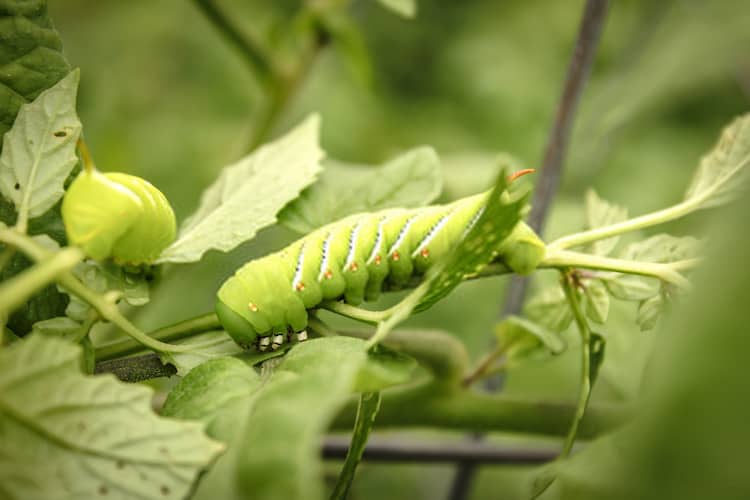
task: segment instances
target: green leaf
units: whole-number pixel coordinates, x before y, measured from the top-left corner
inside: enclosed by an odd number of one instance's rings
[[[359,392],[375,392],[388,387],[405,383],[410,380],[417,366],[416,360],[410,356],[400,353],[381,345],[377,345],[367,353],[367,359],[360,369],[355,380],[354,391]]]
[[[700,208],[708,208],[718,206],[729,202],[736,198],[746,186],[750,170],[750,114],[746,114],[737,118],[723,130],[716,146],[702,160],[685,195],[685,200],[693,202]]]
[[[186,340],[174,343],[181,345],[190,345],[195,348],[189,352],[177,353],[161,353],[160,356],[162,362],[171,364],[177,368],[177,374],[184,377],[196,367],[203,364],[212,359],[237,355],[244,352],[225,331],[220,330],[205,333],[193,336]]]
[[[587,229],[593,229],[610,225],[627,220],[628,212],[627,208],[612,204],[600,198],[593,189],[589,189],[585,195]],[[592,244],[592,253],[599,255],[608,255],[615,247],[619,239],[619,236],[603,240],[597,241]]]
[[[369,212],[387,208],[402,207],[406,208],[422,206],[431,202],[440,194],[442,183],[439,158],[431,147],[420,147],[402,154],[375,169],[332,161],[326,161],[323,173],[318,181],[303,192],[299,198],[285,208],[279,215],[279,222],[300,233],[306,233],[348,215],[360,212]]]
[[[4,41],[0,47],[0,136],[4,135],[11,127],[21,106],[37,98],[40,92],[52,86],[70,72],[70,68],[62,53],[62,43],[47,14],[47,0],[5,0],[0,13],[0,39]]]
[[[185,376],[177,386],[169,393],[162,410],[162,415],[176,418],[203,421],[211,432],[211,425],[218,413],[231,404],[232,400],[244,400],[250,397],[261,385],[261,380],[258,374],[244,362],[232,357],[224,357],[217,359],[209,360],[197,367]],[[214,434],[222,434],[218,428]]]
[[[619,299],[629,301],[638,301],[647,299],[655,295],[659,292],[661,286],[659,280],[655,278],[633,275],[615,273],[601,274],[602,281],[611,295]]]
[[[509,316],[495,326],[495,335],[500,346],[504,349],[505,355],[509,363],[514,363],[551,354],[555,355],[563,352],[567,348],[564,340],[556,333],[536,323],[517,316]]]
[[[666,263],[673,262],[690,258],[696,257],[700,248],[700,241],[692,236],[681,237],[677,237],[666,234],[659,234],[641,241],[633,243],[625,247],[619,257],[623,259],[643,262]]]
[[[417,10],[417,5],[416,0],[378,0],[379,3],[386,8],[399,15],[406,18],[412,18],[416,16]]]
[[[604,284],[599,280],[588,280],[585,285],[584,292],[586,299],[586,315],[593,321],[600,324],[604,324],[607,319],[610,305],[609,294]]]
[[[523,190],[512,192],[508,191],[507,175],[503,169],[498,177],[495,186],[487,198],[487,203],[481,215],[468,233],[456,246],[451,254],[442,262],[431,268],[425,281],[412,293],[423,294],[415,308],[416,311],[424,310],[448,294],[467,276],[478,272],[493,259],[499,246],[511,233],[527,210],[528,190]]]
[[[568,328],[573,319],[573,314],[566,298],[562,290],[558,287],[546,288],[540,293],[535,296],[528,302],[524,308],[524,315],[536,323],[554,332],[561,332]]]
[[[82,324],[66,316],[62,316],[36,322],[32,328],[32,334],[46,335],[60,338],[66,340],[76,340],[81,330]]]
[[[225,168],[215,182],[204,191],[198,210],[184,222],[176,241],[163,252],[157,262],[191,262],[199,260],[206,251],[213,249],[227,251],[254,237],[259,230],[275,223],[277,214],[287,203],[299,196],[300,192],[315,180],[321,169],[320,162],[324,154],[319,145],[320,118],[314,114],[282,138],[263,146],[238,162]]]
[[[99,262],[91,260],[87,260],[74,267],[73,274],[91,290],[101,294],[110,291],[118,292],[119,297],[132,306],[138,306],[145,305],[149,300],[149,287],[146,272],[129,272],[125,269],[116,265],[110,261]],[[91,309],[89,304],[75,296],[71,295],[69,304],[66,310],[66,315],[78,321],[83,321]],[[62,292],[66,290],[60,288]]]
[[[22,106],[12,128],[4,137],[2,154],[0,154],[0,191],[5,198],[13,202],[18,213],[19,222],[40,216],[54,206],[64,193],[64,182],[77,162],[75,147],[82,127],[76,113],[76,98],[79,74],[76,69],[54,86],[44,91],[31,103]]]
[[[361,394],[359,401],[354,428],[352,434],[351,443],[343,467],[333,491],[330,497],[331,500],[343,500],[346,498],[355,474],[356,469],[361,460],[368,438],[381,404],[381,396],[379,392],[370,392]]]
[[[199,500],[222,498],[227,500],[250,498],[255,500],[287,498],[322,499],[323,491],[320,451],[320,440],[334,414],[348,400],[358,372],[366,360],[365,342],[343,336],[310,340],[294,346],[273,373],[261,382],[235,361],[212,360],[196,368],[174,389],[175,395],[170,395],[166,406],[170,414],[200,419],[209,423],[209,434],[228,443],[229,449],[199,483],[194,499]],[[225,390],[231,391],[232,397],[225,396]]]
[[[588,375],[590,383],[589,387],[593,387],[599,373],[599,370],[604,360],[606,343],[605,338],[601,335],[592,331],[589,343],[589,350],[590,360],[589,373]]]
[[[134,498],[160,499],[186,497],[197,475],[223,450],[222,446],[204,436],[202,424],[183,422],[158,417],[151,409],[152,390],[144,386],[122,383],[110,376],[85,376],[80,373],[81,348],[64,341],[34,335],[0,351],[0,476],[4,496],[11,498]]]
[[[664,298],[660,293],[650,298],[641,302],[638,307],[636,322],[640,328],[641,331],[646,331],[654,328],[659,318],[664,311],[665,306],[665,302]]]

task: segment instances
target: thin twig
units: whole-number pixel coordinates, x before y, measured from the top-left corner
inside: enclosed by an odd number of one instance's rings
[[[532,200],[532,209],[528,222],[535,231],[542,233],[546,216],[560,184],[563,163],[579,99],[591,69],[605,19],[609,0],[587,0],[584,11],[573,56],[570,63],[561,97],[546,147],[541,170]],[[502,314],[519,314],[522,308],[528,285],[528,278],[514,276],[508,290]],[[474,473],[474,464],[469,462],[460,462],[449,496],[453,500],[462,500],[468,497],[469,492]],[[489,389],[496,389],[497,383],[496,379],[488,379]]]

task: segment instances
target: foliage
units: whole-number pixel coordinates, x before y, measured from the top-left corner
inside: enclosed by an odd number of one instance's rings
[[[0,497],[323,498],[329,492],[319,445],[331,429],[355,431],[331,498],[418,497],[403,470],[384,480],[367,463],[356,471],[371,430],[414,427],[566,437],[562,457],[540,469],[504,471],[505,479],[478,484],[496,496],[529,496],[529,481],[543,498],[742,496],[747,485],[738,466],[746,439],[742,394],[742,304],[747,301],[743,223],[750,157],[750,117],[746,98],[731,93],[716,74],[738,74],[731,88],[748,84],[736,67],[747,47],[746,10],[714,5],[670,9],[641,2],[612,5],[611,21],[571,150],[570,181],[558,201],[545,244],[521,221],[527,209],[527,179],[511,182],[497,164],[529,167],[547,122],[577,14],[562,6],[536,3],[435,6],[413,1],[218,4],[203,0],[158,14],[163,6],[97,5],[98,23],[79,23],[91,7],[74,1],[55,12],[84,80],[78,100],[79,69],[71,72],[42,2],[7,2],[0,10],[0,32],[8,43],[0,52],[0,126],[7,129],[0,158],[0,321]],[[489,188],[492,195],[480,217],[447,257],[409,287],[366,310],[333,300],[310,312],[309,339],[272,352],[243,351],[224,331],[210,309],[218,283],[242,263],[282,247],[294,232],[306,233],[343,216],[395,207],[416,207]],[[80,113],[99,163],[148,178],[168,194],[183,221],[176,241],[154,260],[108,259],[109,251],[84,258],[85,238],[66,241],[59,202],[75,172]],[[487,277],[511,272],[500,257],[510,246],[524,260],[533,276],[534,295],[519,314],[496,320],[500,289]],[[95,211],[101,241],[114,245],[127,223],[128,210]],[[152,380],[160,396],[153,411],[151,389],[90,373],[104,370],[135,381],[178,372],[177,385]],[[421,477],[422,497],[444,496],[445,479]],[[507,377],[501,393],[486,393],[473,384],[501,372]],[[117,40],[123,22],[142,27],[142,37]],[[695,20],[708,13],[725,27],[721,35]],[[135,245],[162,226],[145,219]],[[354,329],[340,317],[376,324],[376,329]],[[148,327],[180,321],[145,335],[127,316]],[[576,438],[596,440],[568,458]],[[682,173],[706,149],[691,181]],[[190,30],[173,30],[181,15],[192,22]],[[201,185],[207,185],[193,214],[186,218]],[[727,121],[713,149],[708,143]],[[238,55],[253,72],[247,80]],[[132,56],[111,57],[124,46]],[[397,329],[404,320],[420,329]],[[217,174],[209,165],[229,163]],[[694,282],[691,271],[706,261]],[[497,346],[486,347],[493,330]]]

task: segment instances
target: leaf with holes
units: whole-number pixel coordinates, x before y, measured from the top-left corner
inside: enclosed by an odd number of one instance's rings
[[[329,160],[325,162],[325,169],[317,182],[303,192],[299,198],[286,207],[279,215],[279,222],[300,233],[308,233],[330,222],[358,212],[370,212],[388,208],[400,207],[407,208],[423,206],[431,202],[440,194],[442,183],[439,158],[431,147],[420,147],[402,154],[377,168],[352,165]]]
[[[253,238],[260,229],[274,224],[277,220],[277,213],[288,203],[299,196],[300,192],[314,181],[321,170],[320,162],[324,154],[319,145],[320,118],[314,114],[282,138],[261,147],[236,163],[225,168],[215,182],[204,191],[198,210],[183,223],[176,241],[163,252],[156,262],[192,262],[200,260],[203,254],[212,249],[226,252]]]
[[[5,135],[0,160],[0,190],[5,198],[12,201],[18,213],[18,220],[25,222],[46,212],[64,195],[64,182],[77,162],[75,147],[82,128],[76,112],[76,101],[79,73],[76,69],[55,85],[41,93],[32,103],[22,106],[10,131]]]
[[[628,215],[628,209],[624,207],[610,203],[600,198],[594,190],[590,188],[585,195],[587,229],[594,229],[618,223],[626,220]],[[607,255],[614,249],[620,237],[614,237],[594,242],[591,247],[594,254],[601,255]]]
[[[702,159],[699,166],[685,195],[685,200],[695,205],[696,209],[714,207],[730,202],[738,196],[746,185],[750,172],[750,114],[746,114],[737,118],[723,130],[716,146],[706,155]]]
[[[198,475],[223,450],[223,446],[205,436],[202,423],[182,422],[157,416],[151,409],[152,388],[119,382],[112,376],[85,376],[80,371],[81,349],[65,341],[34,335],[0,351],[0,479],[4,496],[12,498],[96,498],[127,499],[136,497],[147,499],[185,498]]]

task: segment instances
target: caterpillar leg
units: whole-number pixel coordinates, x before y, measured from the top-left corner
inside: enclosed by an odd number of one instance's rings
[[[298,343],[308,339],[308,335],[306,329],[299,332],[291,332],[286,334],[278,333],[260,337],[259,336],[254,345],[256,349],[261,352],[272,351],[278,350],[286,344]]]

